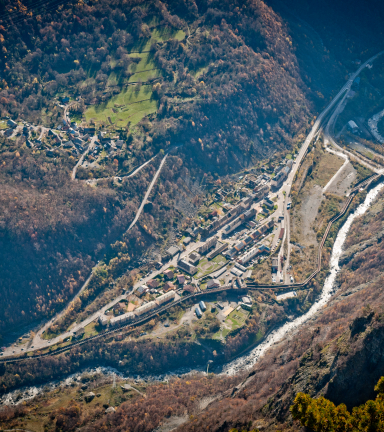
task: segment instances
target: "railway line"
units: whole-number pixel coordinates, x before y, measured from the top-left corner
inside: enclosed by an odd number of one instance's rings
[[[46,353],[33,355],[24,354],[16,358],[6,358],[0,359],[0,363],[14,363],[61,354],[74,348],[115,334],[119,332],[139,326],[165,312],[169,309],[180,304],[192,299],[197,299],[200,297],[232,290],[230,291],[240,292],[250,290],[273,290],[296,289],[305,288],[317,275],[321,271],[322,255],[322,250],[326,241],[333,223],[344,216],[354,197],[361,191],[380,178],[382,174],[375,174],[370,177],[359,184],[352,190],[348,199],[340,212],[331,219],[328,224],[318,249],[317,264],[316,270],[301,283],[276,285],[260,284],[260,285],[250,282],[243,286],[236,288],[233,286],[225,286],[209,290],[188,295],[163,306],[156,310],[125,325],[105,331],[84,340],[74,342],[64,347]]]

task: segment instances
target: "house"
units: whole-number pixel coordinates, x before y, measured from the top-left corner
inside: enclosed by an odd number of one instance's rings
[[[185,283],[185,276],[180,274],[181,275],[177,275],[177,282],[182,285]]]
[[[273,209],[274,207],[274,202],[268,198],[266,198],[264,199],[264,203],[269,209]]]
[[[187,284],[189,285],[185,285],[183,288],[184,291],[189,293],[192,294],[196,291],[197,288],[195,286],[191,285]]]
[[[74,144],[77,145],[83,145],[84,143],[84,141],[82,139],[78,138],[74,138],[73,141]]]
[[[188,259],[191,264],[196,265],[199,261],[201,258],[201,257],[198,253],[194,252],[193,253],[189,255]]]
[[[63,147],[65,148],[69,148],[73,147],[73,142],[71,141],[67,141],[63,143]]]
[[[199,232],[199,228],[197,227],[195,227],[192,232],[191,235],[191,237],[196,238],[198,236]]]
[[[122,140],[117,140],[116,139],[115,144],[117,148],[122,148],[122,147],[124,143],[124,141]]]
[[[67,96],[63,97],[61,97],[61,102],[66,104],[67,103],[69,102],[70,98]]]
[[[185,237],[183,241],[184,244],[187,245],[191,242],[191,237]]]
[[[16,128],[17,127],[17,123],[11,119],[10,118],[7,122],[7,125],[12,128]]]
[[[191,275],[194,275],[198,270],[197,268],[188,262],[184,260],[180,260],[177,264],[178,268],[179,268],[184,271]]]
[[[79,339],[82,338],[85,333],[85,332],[84,328],[79,328],[79,329],[73,332],[74,337],[75,339]]]
[[[259,184],[260,180],[253,175],[251,175],[247,177],[248,185],[249,188],[253,189]]]
[[[146,282],[146,285],[152,289],[154,289],[158,287],[159,283],[156,279],[151,279]]]
[[[109,321],[109,318],[105,315],[103,314],[98,317],[98,323],[102,326],[104,327],[108,325]]]
[[[140,296],[144,295],[149,290],[148,286],[144,285],[142,285],[136,290],[136,294]]]
[[[94,135],[95,131],[95,128],[93,127],[86,127],[88,128],[84,128],[84,133],[91,134],[89,135]]]
[[[207,289],[211,289],[220,287],[220,282],[216,279],[210,279],[209,281],[208,279],[207,285]]]
[[[166,282],[163,287],[164,292],[168,292],[168,291],[176,289],[175,288],[175,287],[173,283],[169,281],[170,282]]]
[[[174,278],[174,274],[172,270],[168,269],[164,271],[164,275],[168,280],[172,280]]]
[[[171,256],[173,257],[180,252],[180,249],[176,246],[171,246],[166,252]]]

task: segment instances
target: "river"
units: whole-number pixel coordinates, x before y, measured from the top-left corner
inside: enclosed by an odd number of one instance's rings
[[[292,321],[288,322],[279,328],[270,333],[268,337],[263,342],[246,354],[230,362],[223,367],[222,374],[234,375],[235,373],[252,368],[270,347],[284,339],[290,338],[298,327],[302,325],[315,316],[316,313],[328,303],[334,291],[336,277],[339,270],[339,261],[340,257],[343,252],[343,246],[350,228],[355,218],[364,214],[377,196],[380,191],[384,186],[383,182],[371,190],[367,195],[364,202],[358,206],[354,213],[350,214],[337,236],[333,247],[330,262],[330,269],[329,274],[325,280],[322,292],[318,299],[311,307],[308,312]]]
[[[383,182],[371,190],[367,195],[363,203],[349,216],[337,235],[332,251],[329,274],[325,280],[323,289],[318,299],[312,306],[307,313],[287,323],[270,333],[268,337],[256,347],[240,357],[222,366],[220,374],[224,374],[233,375],[239,372],[251,369],[269,348],[270,348],[276,343],[291,337],[299,327],[315,316],[317,312],[329,302],[335,289],[335,280],[339,269],[339,260],[342,253],[345,240],[354,219],[364,214],[371,205],[384,185]],[[51,390],[60,386],[70,385],[72,382],[80,380],[80,375],[86,372],[101,373],[106,375],[115,373],[124,379],[124,375],[111,368],[98,367],[100,368],[89,369],[72,375],[61,381],[52,382],[43,386],[37,386],[25,388],[13,391],[0,398],[0,404],[15,404],[32,398],[44,390]],[[135,377],[139,381],[143,379],[150,381],[167,380],[172,376],[176,375],[181,376],[196,371],[202,372],[206,367],[202,367],[194,370],[194,371],[187,368],[182,368],[176,371],[155,376]],[[131,379],[134,377],[126,377]]]

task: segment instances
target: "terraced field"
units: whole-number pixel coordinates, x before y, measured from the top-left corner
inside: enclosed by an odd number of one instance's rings
[[[143,85],[140,87],[130,86],[125,89],[119,94],[112,98],[107,102],[102,104],[91,106],[85,113],[87,122],[93,121],[97,124],[111,124],[117,127],[126,127],[129,121],[133,125],[137,124],[143,117],[157,111],[157,101],[153,98],[151,85]]]
[[[104,103],[90,107],[85,113],[86,121],[88,122],[93,121],[97,126],[101,124],[107,125],[111,125],[117,128],[126,127],[129,122],[131,126],[136,125],[141,119],[150,114],[157,112],[158,106],[157,102],[153,97],[151,84],[146,85],[145,83],[154,79],[162,77],[162,71],[156,67],[149,49],[153,43],[174,39],[181,40],[185,38],[185,33],[181,30],[173,32],[169,29],[163,28],[153,30],[151,38],[135,45],[131,49],[129,54],[131,58],[140,58],[139,62],[131,63],[128,68],[128,72],[132,74],[126,82],[129,85],[121,91],[121,93],[113,97],[108,101]],[[113,72],[109,75],[108,84],[114,87],[122,79]],[[135,83],[142,83],[142,86],[134,86]]]

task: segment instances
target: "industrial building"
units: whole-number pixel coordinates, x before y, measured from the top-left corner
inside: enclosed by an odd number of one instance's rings
[[[278,258],[272,258],[272,272],[277,272],[278,270]]]
[[[357,133],[359,130],[359,128],[355,121],[351,120],[350,120],[347,125],[349,131],[351,131],[353,133]]]
[[[196,315],[199,319],[200,318],[202,317],[202,313],[199,307],[196,307],[195,310]]]
[[[207,310],[206,309],[206,306],[204,302],[205,301],[200,301],[199,304],[200,309],[203,311]]]

